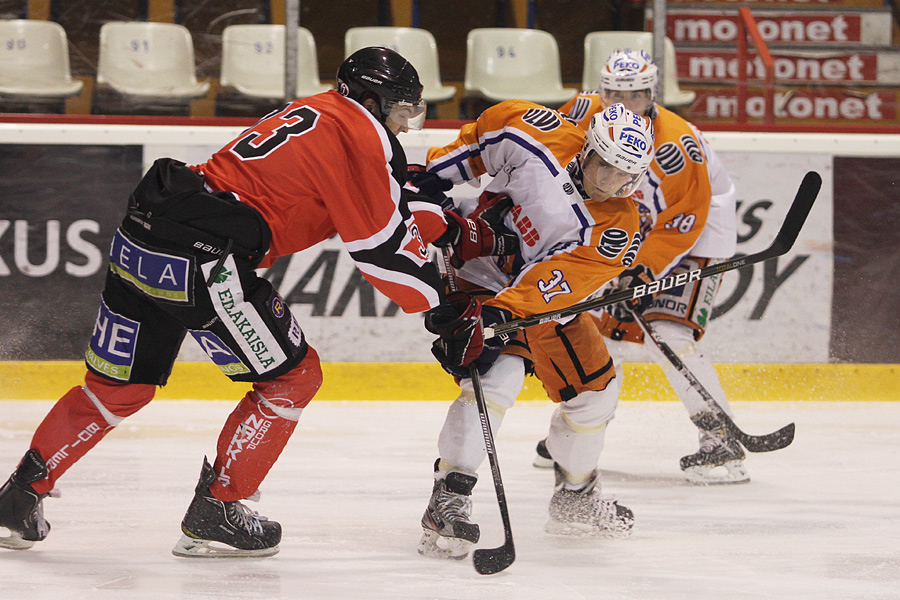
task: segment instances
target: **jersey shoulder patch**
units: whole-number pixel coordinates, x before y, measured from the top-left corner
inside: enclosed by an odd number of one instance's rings
[[[667,175],[672,175],[683,170],[686,164],[686,159],[680,146],[674,142],[667,142],[658,147],[656,151],[655,161],[663,172]]]
[[[591,108],[593,103],[591,98],[579,94],[575,99],[572,107],[568,114],[569,118],[575,121],[576,123],[579,122],[588,116],[588,112]]]
[[[552,131],[558,128],[562,123],[562,119],[556,111],[544,108],[531,108],[525,112],[521,118],[523,122],[541,131],[546,132]]]
[[[699,146],[699,144],[693,136],[685,134],[686,135],[681,136],[680,141],[685,150],[689,159],[696,163],[704,163],[704,158],[703,153]]]

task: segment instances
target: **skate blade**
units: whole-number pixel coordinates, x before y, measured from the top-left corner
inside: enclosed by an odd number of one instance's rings
[[[270,548],[251,550],[239,549],[212,541],[191,538],[183,534],[172,550],[173,555],[188,558],[256,558],[272,556],[278,553],[279,549],[277,545]]]
[[[745,483],[750,481],[749,474],[741,459],[726,462],[721,465],[701,465],[689,467],[683,471],[686,478],[689,482],[698,485],[716,485]]]
[[[533,462],[533,466],[537,468],[548,469],[553,468],[555,462],[551,459],[548,459],[538,454],[536,454]]]
[[[468,556],[470,548],[474,545],[473,542],[459,538],[444,537],[434,530],[423,528],[423,535],[418,546],[418,553],[423,556],[442,559],[460,560],[464,559]]]
[[[551,518],[545,525],[545,532],[551,535],[562,537],[579,538],[612,539],[624,539],[629,537],[632,532],[632,527],[624,527],[610,528],[581,523],[562,522]]]
[[[17,533],[9,530],[9,536],[4,536],[0,535],[0,548],[15,550],[26,550],[32,547],[35,543],[34,541],[26,540]]]

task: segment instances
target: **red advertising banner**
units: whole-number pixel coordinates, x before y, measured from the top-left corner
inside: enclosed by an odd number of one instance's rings
[[[751,7],[782,8],[787,8],[800,10],[807,9],[813,10],[826,7],[869,8],[882,8],[884,4],[883,0],[667,0],[668,6],[693,5],[701,5],[719,8],[747,5]]]
[[[898,125],[897,111],[898,89],[855,89],[826,87],[809,89],[776,90],[774,104],[776,122],[803,123],[825,125],[870,125],[877,124]],[[735,85],[723,86],[708,86],[693,89],[698,94],[691,108],[690,118],[699,125],[705,122],[734,122],[737,114],[737,89]],[[760,122],[764,116],[764,99],[762,87],[750,87],[746,106],[749,122]]]
[[[876,11],[856,12],[832,11],[813,13],[809,11],[781,12],[759,10],[754,12],[759,30],[764,40],[770,44],[792,44],[845,45],[862,44],[882,46],[889,46],[891,42],[892,17],[890,11]],[[674,9],[667,12],[666,32],[668,37],[677,45],[687,43],[734,43],[738,34],[738,16],[736,10],[688,10]],[[646,31],[652,31],[652,11],[648,9],[645,16]]]
[[[856,51],[845,50],[833,51],[798,51],[769,49],[774,62],[776,81],[780,83],[805,84],[845,84],[900,85],[900,54],[893,49]],[[739,71],[737,51],[733,49],[712,50],[697,48],[679,48],[676,59],[676,66],[679,80],[683,82],[708,83],[737,81]],[[762,80],[766,77],[764,63],[755,52],[751,52],[747,67],[748,78]]]

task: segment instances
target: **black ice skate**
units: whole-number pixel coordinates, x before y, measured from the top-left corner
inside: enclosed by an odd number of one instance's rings
[[[533,466],[537,468],[553,468],[554,464],[552,457],[547,448],[546,443],[546,438],[537,443],[536,450],[536,455],[533,461]]]
[[[728,434],[725,430],[714,418],[711,413],[704,412],[693,416],[692,420],[700,429],[700,448],[696,453],[682,457],[680,461],[680,467],[690,482],[703,485],[741,483],[751,480],[744,464],[745,453],[739,442]]]
[[[632,511],[626,507],[618,505],[616,500],[601,497],[598,488],[598,474],[595,470],[584,487],[575,491],[565,488],[566,476],[557,463],[554,467],[556,478],[555,490],[550,502],[549,509],[550,518],[545,527],[546,533],[571,536],[611,538],[624,538],[630,536],[634,520]]]
[[[478,525],[469,521],[472,509],[471,492],[478,478],[460,472],[450,471],[443,479],[435,480],[432,494],[421,522],[424,532],[418,547],[419,554],[437,558],[464,559],[468,554],[470,548],[480,539],[480,530]]]
[[[183,535],[172,550],[173,554],[184,557],[263,557],[276,555],[281,537],[281,527],[279,523],[271,521],[248,508],[238,501],[222,501],[215,499],[208,489],[215,480],[215,472],[205,457],[200,478],[195,494],[182,522]]]
[[[46,464],[35,449],[26,453],[16,470],[0,490],[0,528],[6,528],[9,532],[9,536],[3,537],[0,532],[0,547],[16,550],[24,550],[33,546],[35,542],[45,539],[50,529],[50,524],[44,519],[42,501],[48,494],[37,494],[31,484],[48,476],[48,470]]]

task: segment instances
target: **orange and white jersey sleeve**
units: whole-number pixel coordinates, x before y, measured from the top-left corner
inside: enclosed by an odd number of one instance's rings
[[[658,279],[664,276],[692,251],[706,224],[711,202],[711,189],[706,157],[695,129],[686,120],[660,106],[659,113],[654,123],[656,132],[656,154],[650,169],[633,197],[642,205],[642,230],[646,236],[636,262],[646,265]]]
[[[494,291],[499,291],[522,266],[541,258],[562,242],[580,242],[582,226],[572,205],[582,201],[567,169],[583,146],[584,132],[561,117],[557,111],[530,102],[515,100],[501,103],[486,110],[475,123],[465,125],[456,140],[446,146],[428,150],[427,171],[458,183],[486,174],[493,176],[485,191],[508,194],[514,205],[504,219],[504,225],[520,237],[520,248],[517,256],[507,259],[487,257],[467,262],[460,271],[460,277]],[[476,202],[462,200],[458,204],[463,214],[469,214],[476,206]]]
[[[562,309],[586,300],[616,277],[634,260],[642,241],[639,212],[636,204],[630,198],[613,198],[603,202],[587,201],[577,207],[590,225],[586,230],[588,237],[582,244],[562,244],[540,259],[525,266],[508,285],[486,303],[509,310],[517,317]]]
[[[474,123],[463,125],[457,140],[447,146],[429,149],[427,157],[427,170],[455,183],[471,180],[486,173],[495,177],[501,170],[509,170],[532,160],[543,160],[547,169],[554,174],[566,167],[583,144],[584,135],[564,120],[557,111],[524,100],[510,100],[498,104],[485,110]]]
[[[707,160],[707,170],[710,178],[711,198],[709,213],[703,232],[691,252],[692,256],[711,258],[730,258],[735,254],[737,241],[736,188],[721,160],[700,132],[697,130],[697,136]]]

